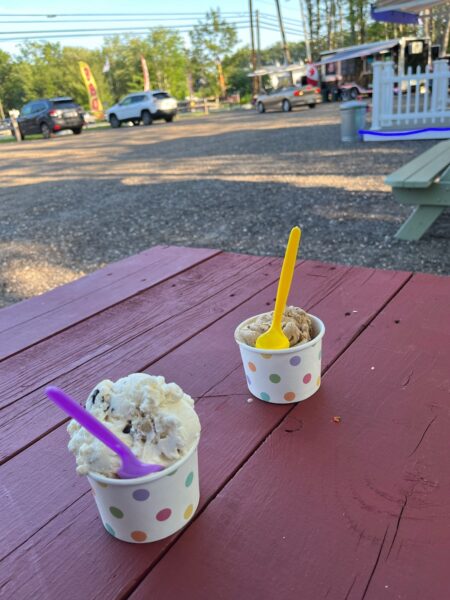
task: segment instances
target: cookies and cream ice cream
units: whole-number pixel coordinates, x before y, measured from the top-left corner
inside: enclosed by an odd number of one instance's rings
[[[314,337],[312,321],[310,317],[302,309],[292,306],[287,306],[284,312],[282,320],[282,327],[284,334],[288,337],[290,347],[296,346],[309,341]],[[268,330],[272,322],[273,315],[273,311],[254,316],[254,318],[243,323],[236,333],[236,337],[237,341],[247,344],[248,346],[255,347],[257,338]]]
[[[86,402],[86,409],[91,413],[127,445],[141,461],[167,466],[185,456],[198,441],[200,433],[200,423],[194,408],[194,400],[175,383],[166,383],[164,377],[138,373],[120,379],[115,382],[108,380],[103,380],[92,390]],[[67,427],[70,438],[68,449],[75,454],[78,474],[93,472],[114,478],[121,465],[120,457],[80,426],[76,421],[72,420]]]

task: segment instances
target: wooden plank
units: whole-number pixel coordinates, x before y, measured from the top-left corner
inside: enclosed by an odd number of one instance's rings
[[[395,237],[399,239],[412,241],[419,240],[426,232],[429,228],[441,214],[444,209],[442,206],[429,206],[421,205],[416,207],[408,218],[396,232]]]
[[[73,461],[62,446],[64,437],[59,428],[9,461],[3,468],[11,497],[17,513],[34,515],[32,520],[6,519],[1,533],[10,553],[4,560],[0,583],[7,594],[13,590],[19,598],[43,589],[51,596],[69,595],[74,600],[90,597],[124,597],[174,540],[167,540],[141,548],[116,542],[101,530],[91,497],[79,495],[85,490],[61,486],[61,472],[72,478]],[[152,365],[151,372],[163,373],[170,380],[175,372],[176,380],[189,392],[202,397],[197,406],[203,426],[200,456],[202,507],[211,499],[277,424],[291,407],[268,405],[255,400],[250,403],[242,374],[238,369],[239,355],[231,335],[235,325],[248,315],[260,312],[273,302],[275,284],[215,321],[211,326]],[[407,280],[409,274],[340,267],[309,262],[298,266],[292,300],[314,310],[327,321],[327,352],[324,358],[327,364],[331,363],[348,343]],[[44,444],[52,457],[57,455],[58,468],[49,471],[50,483],[40,476],[34,479],[34,494],[25,498],[22,491],[26,485],[27,475]],[[208,389],[216,387],[225,379],[240,393],[226,396],[209,395]],[[121,565],[121,569],[115,569],[113,579],[107,564]],[[59,490],[66,490],[66,495],[53,493],[59,483]],[[70,561],[73,568],[67,570],[62,567]],[[32,577],[24,577],[24,572],[32,573]],[[17,472],[25,474],[19,480]]]
[[[450,187],[448,184],[444,185],[439,183],[435,183],[425,190],[421,189],[406,189],[394,188],[393,193],[396,200],[403,204],[418,205],[416,206],[422,205],[426,207],[430,206],[435,207],[440,207],[442,211],[444,207],[450,205]]]
[[[450,552],[450,523],[447,512],[450,501],[450,455],[448,451],[449,409],[448,350],[450,346],[450,315],[448,309],[450,278],[421,275],[414,276],[328,371],[318,395],[295,407],[188,529],[131,596],[132,600],[150,597],[178,598],[186,590],[197,599],[247,597],[262,599],[325,598],[367,599],[398,598],[439,600],[448,596],[450,580],[447,558]],[[342,417],[339,424],[332,421],[335,415]]]
[[[439,143],[403,166],[385,178],[385,183],[396,188],[425,188],[429,187],[442,171],[448,167],[450,163],[450,140]]]
[[[9,368],[5,370],[2,400],[4,404],[0,426],[0,458],[2,462],[64,421],[61,414],[44,396],[45,385],[51,382],[82,398],[86,396],[99,379],[99,375],[113,379],[144,368],[204,327],[214,322],[217,315],[231,311],[237,305],[278,278],[280,261],[249,257],[250,264],[245,267],[245,258],[235,254],[233,259],[217,257],[214,261],[223,263],[215,269],[227,286],[225,260],[232,260],[230,267],[234,273],[238,260],[240,276],[250,275],[229,289],[228,294],[191,307],[191,298],[186,289],[180,284],[181,299],[173,294],[172,281],[160,285],[158,290],[144,294],[96,316],[94,320],[76,326],[58,336],[59,342],[53,338],[42,349],[38,346],[20,354],[14,362],[8,362]],[[350,270],[313,263],[306,271],[298,266],[299,289],[302,289],[302,274],[307,271],[310,281],[307,289],[310,296],[299,301],[314,304],[315,295],[339,286]],[[156,314],[148,310],[151,305],[161,305],[168,315],[183,313],[150,329],[142,326],[146,318],[151,323]],[[198,267],[196,271],[194,291],[201,298],[200,286],[203,276],[203,285],[210,291],[213,281],[203,273],[217,263],[207,263],[206,268]],[[277,285],[273,283],[263,307],[272,307]],[[361,269],[355,277],[363,280],[372,278],[374,271]],[[137,323],[138,328],[129,339],[124,335],[131,323]],[[263,260],[261,272],[254,268],[255,260]],[[114,325],[111,342],[106,336],[106,330]],[[8,379],[8,374],[20,368],[15,380]],[[82,348],[80,340],[89,342],[90,335],[93,343]],[[66,354],[69,358],[70,369],[63,363]],[[260,310],[257,297],[255,303],[254,312]],[[31,393],[25,394],[28,385],[34,386]],[[232,334],[227,342],[234,348]],[[398,274],[391,276],[395,286]],[[102,347],[97,348],[99,338],[103,341]],[[45,361],[45,348],[50,355]],[[170,295],[175,301],[175,307],[171,304]],[[232,332],[237,323],[230,324]],[[36,360],[38,369],[32,369]],[[45,379],[39,379],[41,370]],[[194,395],[198,394],[195,390],[189,390]],[[152,302],[147,296],[152,293]],[[186,274],[190,282],[192,275]],[[247,315],[243,310],[242,319]]]
[[[24,378],[24,386],[34,385],[23,371],[8,384],[8,375],[12,370],[5,370],[2,418],[0,424],[0,461],[4,460],[60,424],[64,420],[59,410],[49,403],[45,395],[45,387],[50,381],[78,397],[84,399],[100,378],[116,379],[131,372],[139,371],[194,335],[199,330],[211,324],[220,315],[230,311],[253,295],[255,290],[263,289],[278,277],[281,260],[255,256],[221,255],[212,264],[202,265],[177,279],[162,283],[154,290],[148,290],[52,338],[45,347],[46,351],[40,359],[41,371],[50,373],[36,382],[41,386],[22,398],[20,378]],[[93,346],[83,347],[81,341],[95,331]],[[8,387],[15,395],[16,401],[8,401]],[[35,346],[31,355],[39,354],[39,346]],[[58,371],[60,363],[64,363],[62,371]],[[125,334],[131,327],[132,336]],[[19,363],[24,352],[17,357]],[[111,328],[110,338],[106,331]]]
[[[219,253],[219,250],[185,248],[170,246],[156,246],[139,254],[110,265],[75,281],[30,299],[0,310],[0,360],[93,315],[121,301]]]
[[[160,284],[133,296],[125,301],[101,312],[94,317],[77,324],[69,329],[26,349],[2,363],[0,375],[0,408],[9,405],[67,372],[134,339],[170,319],[175,317],[228,287],[231,282],[259,270],[273,261],[269,257],[243,256],[222,253],[212,258]],[[274,268],[271,272],[274,278],[279,261],[275,261]]]

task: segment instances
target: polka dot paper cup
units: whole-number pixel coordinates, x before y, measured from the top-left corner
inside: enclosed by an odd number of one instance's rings
[[[266,350],[255,348],[237,340],[236,336],[239,329],[255,317],[248,319],[239,325],[235,332],[235,339],[239,346],[249,391],[258,398],[269,403],[284,404],[289,404],[302,401],[314,394],[320,388],[321,376],[321,363],[322,341],[325,331],[325,327],[322,321],[313,315],[309,314],[313,324],[314,338],[307,343],[282,350]]]
[[[189,454],[163,471],[140,478],[130,479],[114,479],[91,473],[88,477],[104,527],[112,535],[121,540],[132,543],[149,543],[168,537],[184,527],[192,518],[198,506],[199,498],[198,457],[196,445]]]

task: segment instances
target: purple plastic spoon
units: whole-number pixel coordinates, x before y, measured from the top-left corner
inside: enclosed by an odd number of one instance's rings
[[[52,401],[89,432],[117,454],[118,454],[122,462],[122,466],[118,472],[118,476],[125,479],[141,477],[163,470],[164,466],[153,464],[146,464],[142,462],[136,457],[128,446],[124,443],[96,418],[73,399],[57,387],[51,386],[46,389],[46,393],[48,397]]]

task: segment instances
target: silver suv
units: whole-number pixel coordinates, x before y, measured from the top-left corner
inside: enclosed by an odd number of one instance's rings
[[[106,114],[111,126],[114,128],[120,127],[123,122],[131,122],[135,125],[139,125],[140,121],[145,125],[151,125],[154,119],[163,119],[167,122],[171,122],[174,118],[177,112],[177,101],[166,92],[159,90],[154,91],[140,92],[127,95],[120,102],[109,108]]]

